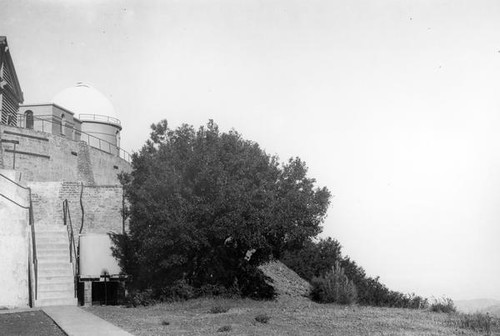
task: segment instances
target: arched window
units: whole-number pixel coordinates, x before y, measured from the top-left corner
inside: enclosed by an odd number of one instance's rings
[[[63,135],[65,134],[64,131],[65,115],[63,114],[61,114],[60,132],[62,136]]]
[[[25,118],[25,127],[28,129],[33,129],[34,127],[34,120],[33,113],[31,110],[27,110],[24,114]]]

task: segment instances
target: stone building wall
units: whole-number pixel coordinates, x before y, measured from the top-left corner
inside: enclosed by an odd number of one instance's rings
[[[2,143],[3,151],[0,151],[0,160],[6,168],[13,168],[15,159],[15,170],[21,172],[21,181],[78,181],[86,184],[109,185],[119,185],[117,174],[123,171],[127,172],[131,170],[130,164],[119,157],[90,146],[82,141],[74,141],[65,137],[23,128],[0,125],[0,132],[3,139],[19,141],[15,149],[12,143]]]

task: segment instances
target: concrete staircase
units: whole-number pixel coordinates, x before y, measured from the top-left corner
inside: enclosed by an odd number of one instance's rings
[[[66,227],[62,225],[44,225],[36,228],[36,244],[38,264],[38,288],[36,306],[73,305],[77,306],[77,300],[75,297],[75,287],[73,269],[73,265],[70,260],[68,236]]]

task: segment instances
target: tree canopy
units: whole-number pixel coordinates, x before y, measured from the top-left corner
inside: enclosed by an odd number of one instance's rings
[[[153,125],[150,139],[132,159],[132,172],[121,176],[127,198],[130,204],[130,233],[114,240],[118,243],[115,253],[120,259],[122,265],[139,287],[167,287],[181,279],[196,287],[209,284],[228,287],[237,286],[244,291],[246,284],[255,272],[258,265],[272,258],[278,258],[286,251],[299,248],[319,233],[330,202],[330,193],[327,188],[315,187],[315,179],[308,177],[306,164],[298,158],[290,159],[281,165],[277,157],[267,154],[257,143],[243,139],[237,131],[220,132],[217,125],[212,121],[197,130],[186,124],[174,130],[169,129],[167,120]]]

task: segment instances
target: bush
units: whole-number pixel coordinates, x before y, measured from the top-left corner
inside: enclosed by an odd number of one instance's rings
[[[232,330],[232,326],[228,325],[226,325],[221,327],[216,331],[219,332],[228,332]]]
[[[354,284],[345,274],[343,269],[337,261],[335,266],[327,273],[323,276],[313,278],[311,296],[313,300],[323,303],[328,303],[351,304],[356,302],[357,296],[357,291]]]
[[[213,314],[225,313],[229,311],[230,308],[226,306],[217,305],[212,307],[211,308],[209,312]]]
[[[190,285],[184,280],[175,281],[171,287],[168,287],[162,291],[162,296],[161,294],[162,301],[168,301],[172,300],[177,301],[181,301],[190,299],[196,297],[196,291],[194,287]]]
[[[255,317],[255,320],[260,323],[266,324],[270,320],[270,316],[266,315],[268,314],[262,313],[264,314],[260,314]]]
[[[130,293],[126,298],[126,306],[129,307],[146,306],[151,305],[157,303],[157,301],[154,297],[153,291],[150,289],[146,289],[148,290],[138,291],[131,291]]]
[[[306,280],[312,282],[314,278],[322,278],[338,262],[344,270],[345,274],[354,284],[357,290],[357,303],[364,305],[375,306],[397,307],[404,308],[423,309],[428,307],[427,299],[413,294],[405,294],[390,290],[380,282],[378,277],[373,278],[367,276],[363,268],[358,265],[348,257],[343,257],[341,251],[341,246],[339,242],[331,238],[314,241],[306,241],[300,249],[286,251],[280,260]]]
[[[442,297],[444,298],[436,299],[435,301],[430,307],[430,311],[440,313],[456,313],[457,311],[456,307],[452,299],[450,298]]]

